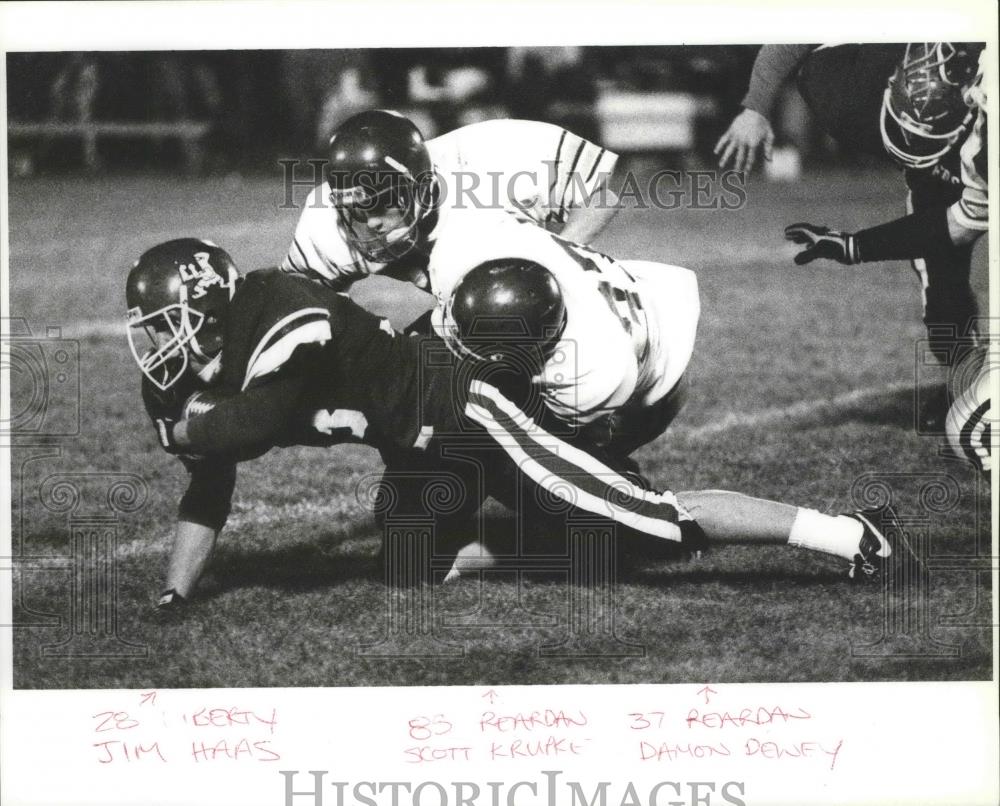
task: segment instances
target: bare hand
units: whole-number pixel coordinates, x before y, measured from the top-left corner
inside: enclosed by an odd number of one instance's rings
[[[746,109],[736,116],[727,130],[720,138],[714,149],[715,154],[722,152],[719,162],[719,167],[726,168],[732,157],[734,170],[751,172],[762,148],[766,160],[771,161],[774,132],[767,118],[752,109]]]

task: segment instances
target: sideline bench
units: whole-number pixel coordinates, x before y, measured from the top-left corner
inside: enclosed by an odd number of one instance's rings
[[[99,170],[100,162],[97,151],[97,139],[104,137],[131,138],[143,138],[157,140],[175,138],[180,140],[186,170],[193,173],[200,171],[203,163],[204,155],[202,141],[211,129],[211,123],[203,121],[184,120],[180,121],[148,122],[74,121],[19,122],[14,121],[8,122],[8,134],[9,138],[42,138],[73,137],[82,138],[84,163],[89,171]]]

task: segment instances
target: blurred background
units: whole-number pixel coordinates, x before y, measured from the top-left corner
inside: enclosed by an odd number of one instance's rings
[[[660,163],[692,168],[713,164],[712,146],[740,106],[758,46],[700,46],[696,47],[541,47],[422,49],[15,53],[7,55],[9,163],[13,177],[72,170],[119,171],[257,172],[271,170],[276,159],[322,157],[331,132],[343,119],[364,108],[395,108],[413,119],[428,138],[466,124],[497,117],[527,118],[557,123],[624,155],[656,155]],[[778,151],[768,170],[772,179],[795,179],[802,165],[844,158],[830,141],[814,131],[802,100],[790,85],[774,115]]]

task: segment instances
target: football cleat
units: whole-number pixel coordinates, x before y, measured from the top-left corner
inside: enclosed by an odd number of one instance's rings
[[[176,623],[182,619],[187,608],[188,600],[179,594],[175,589],[172,588],[163,592],[157,602],[154,613],[156,621],[162,624]]]
[[[854,583],[879,580],[884,576],[892,563],[898,564],[906,556],[915,558],[908,536],[893,508],[887,505],[885,508],[862,510],[846,515],[862,524],[863,530],[857,551],[848,570],[848,578]]]

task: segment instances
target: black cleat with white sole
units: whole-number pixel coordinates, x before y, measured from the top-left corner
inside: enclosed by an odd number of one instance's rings
[[[847,515],[861,523],[863,530],[858,549],[848,570],[848,578],[855,583],[863,583],[867,581],[877,581],[883,578],[892,566],[911,561],[914,565],[919,565],[910,540],[895,511],[890,505],[880,509],[861,510]]]

